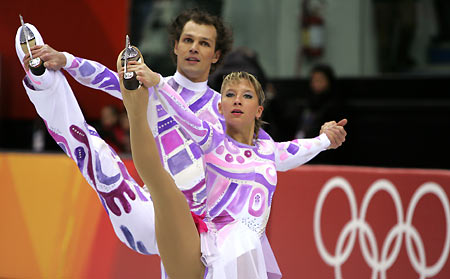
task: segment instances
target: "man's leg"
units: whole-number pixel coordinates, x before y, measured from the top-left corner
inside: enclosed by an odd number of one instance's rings
[[[38,114],[42,117],[50,134],[64,151],[76,164],[87,181],[97,193],[108,214],[114,229],[119,239],[132,249],[143,254],[154,254],[158,253],[155,236],[153,203],[148,193],[142,190],[128,173],[123,163],[117,154],[100,138],[95,129],[87,124],[73,93],[64,76],[60,71],[55,71],[46,70],[43,76],[35,76],[27,70],[27,76],[23,79],[23,84],[30,99],[34,105]],[[25,55],[20,45],[20,27],[16,36],[16,50],[21,64]],[[38,31],[33,26],[26,24],[35,35],[37,44],[44,44]]]

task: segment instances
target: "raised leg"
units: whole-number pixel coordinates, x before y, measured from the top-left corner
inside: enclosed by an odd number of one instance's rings
[[[108,214],[115,232],[119,239],[132,249],[143,254],[158,254],[158,249],[156,244],[153,203],[148,193],[136,183],[128,173],[123,163],[117,154],[100,138],[95,129],[87,124],[74,95],[63,74],[59,71],[46,70],[45,74],[41,76],[35,76],[29,71],[23,81],[24,87],[37,112],[45,121],[48,131],[62,149],[76,164],[86,180],[96,192]],[[21,63],[25,55],[16,36],[16,50]],[[43,40],[36,28],[31,25],[27,24],[34,33],[38,44],[43,44]],[[16,34],[20,35],[20,28]]]
[[[140,176],[148,188],[153,200],[154,208],[156,237],[161,258],[167,273],[171,279],[183,278],[192,279],[202,278],[205,268],[201,261],[200,238],[190,212],[189,206],[184,195],[176,185],[173,179],[163,166],[160,160],[156,143],[147,121],[147,113],[149,98],[149,90],[143,86],[136,90],[130,91],[125,89],[121,80],[121,89],[125,106],[127,110],[130,123],[130,138],[133,160]],[[118,66],[120,70],[120,58],[119,54]]]

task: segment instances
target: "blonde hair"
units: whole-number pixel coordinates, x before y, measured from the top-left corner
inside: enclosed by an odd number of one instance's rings
[[[238,82],[243,80],[247,80],[253,87],[257,96],[259,105],[264,107],[265,98],[265,94],[260,83],[255,76],[247,72],[232,72],[225,76],[222,83],[221,90],[221,94],[223,93],[226,86],[231,83]],[[260,119],[262,118],[255,118],[254,134],[254,138],[257,139],[258,137],[259,131],[262,126],[263,125],[268,123]]]

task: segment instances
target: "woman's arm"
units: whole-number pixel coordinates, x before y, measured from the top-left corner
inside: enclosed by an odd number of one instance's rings
[[[292,141],[286,142],[276,142],[275,145],[276,146],[275,159],[276,169],[279,171],[286,171],[297,167],[309,161],[321,152],[327,149],[330,144],[330,142],[326,134],[322,134],[316,138],[308,139],[297,139]]]
[[[322,151],[329,149],[335,149],[342,145],[345,140],[346,134],[344,127],[347,123],[346,118],[337,123],[334,121],[327,122],[321,127],[320,136],[310,139],[297,139],[289,142],[275,143],[276,146],[275,159],[277,170],[286,171],[299,166],[309,161]]]

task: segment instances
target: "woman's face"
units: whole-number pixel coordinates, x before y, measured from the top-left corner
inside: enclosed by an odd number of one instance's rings
[[[328,89],[329,87],[329,82],[326,76],[323,72],[315,72],[313,73],[312,74],[310,84],[311,88],[314,93],[319,94]]]
[[[222,94],[221,103],[219,103],[219,112],[223,114],[228,127],[230,126],[237,130],[250,129],[254,130],[255,118],[261,117],[263,109],[263,106],[259,105],[259,100],[254,88],[248,80],[243,79],[243,80],[229,82],[224,88]]]

